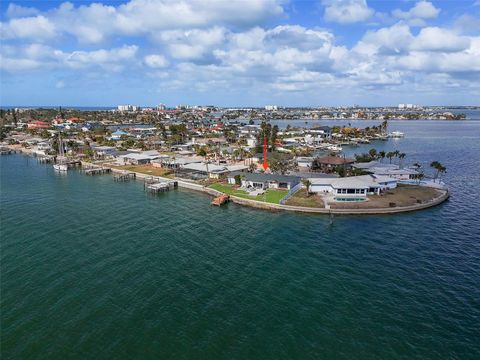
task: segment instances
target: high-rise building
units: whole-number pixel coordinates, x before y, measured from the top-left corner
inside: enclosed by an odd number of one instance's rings
[[[277,105],[266,105],[265,108],[265,110],[270,111],[276,110],[278,109]]]
[[[132,105],[128,104],[126,105],[118,105],[117,107],[118,111],[131,111],[135,112],[135,111],[139,110],[139,107],[135,105]]]

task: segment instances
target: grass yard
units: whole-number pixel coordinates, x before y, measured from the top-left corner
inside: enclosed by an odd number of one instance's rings
[[[220,191],[226,194],[240,197],[249,198],[253,198],[249,196],[248,195],[246,191],[236,189],[233,185],[227,184],[215,183],[209,186],[209,187],[215,190]]]
[[[308,207],[323,208],[325,207],[323,202],[320,196],[312,194],[308,196],[306,189],[300,189],[291,197],[287,200],[285,205],[297,206]]]
[[[424,187],[415,185],[398,185],[397,188],[389,190],[383,195],[368,195],[368,201],[362,202],[352,202],[348,203],[346,202],[342,203],[338,202],[330,204],[331,208],[340,209],[351,209],[374,208],[389,208],[391,202],[396,207],[400,207],[409,206],[430,201],[439,196],[441,192],[433,188]]]
[[[280,200],[289,192],[286,190],[282,190],[268,189],[265,194],[256,196],[250,196],[245,190],[240,190],[233,185],[227,184],[216,183],[209,186],[211,188],[224,193],[235,196],[247,199],[278,204],[280,203]]]

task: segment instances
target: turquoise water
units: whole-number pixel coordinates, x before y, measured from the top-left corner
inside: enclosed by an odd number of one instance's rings
[[[480,355],[478,337],[480,326],[480,193],[480,122],[411,122],[397,125],[407,138],[380,144],[386,148],[397,148],[407,153],[409,161],[439,160],[447,166],[446,182],[450,185],[452,196],[445,204],[424,211],[391,216],[337,216],[331,225],[329,217],[256,210],[231,204],[224,208],[210,207],[210,197],[200,193],[181,190],[155,196],[144,194],[141,182],[115,183],[110,176],[87,177],[73,170],[64,176],[55,174],[50,166],[39,164],[32,158],[17,155],[1,156],[1,350],[3,359],[82,359],[89,358],[214,359],[403,358],[436,359],[443,358],[478,359]]]

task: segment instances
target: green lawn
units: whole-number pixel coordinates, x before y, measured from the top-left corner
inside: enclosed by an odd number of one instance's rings
[[[265,194],[256,196],[255,197],[248,195],[248,193],[242,190],[239,190],[233,187],[233,185],[227,184],[216,183],[209,186],[211,188],[224,193],[242,198],[271,203],[278,204],[280,203],[280,200],[289,192],[286,190],[278,190],[268,189]]]

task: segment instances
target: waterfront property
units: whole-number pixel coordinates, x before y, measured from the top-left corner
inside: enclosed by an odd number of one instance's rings
[[[148,151],[144,152],[138,153],[133,152],[123,155],[119,156],[117,160],[118,163],[122,165],[128,164],[137,165],[144,164],[148,164],[153,160],[155,160],[161,157],[161,156],[158,152],[154,151]]]
[[[295,176],[289,176],[276,174],[256,173],[243,173],[233,172],[228,175],[228,184],[235,184],[240,179],[242,187],[247,188],[255,188],[264,190],[267,189],[291,189],[300,183],[300,178]]]
[[[314,159],[312,166],[313,169],[328,173],[334,172],[337,167],[340,166],[344,167],[346,169],[350,169],[355,160],[350,158],[346,158],[337,156],[326,156],[320,157]]]
[[[381,163],[377,161],[371,161],[369,162],[352,164],[352,167],[366,171],[378,175],[382,176],[386,176],[394,178],[398,180],[415,180],[419,178],[420,173],[416,170],[412,168],[400,168],[400,166],[395,164],[385,163]]]
[[[310,169],[312,167],[313,161],[316,159],[313,157],[298,157],[296,158],[297,166],[300,168],[306,169]]]
[[[359,176],[338,178],[312,178],[308,179],[310,184],[309,188],[310,192],[320,194],[331,194],[335,195],[335,200],[354,199],[365,200],[368,195],[378,195],[387,189],[392,189],[397,187],[397,180],[389,177],[373,175],[363,175]]]

